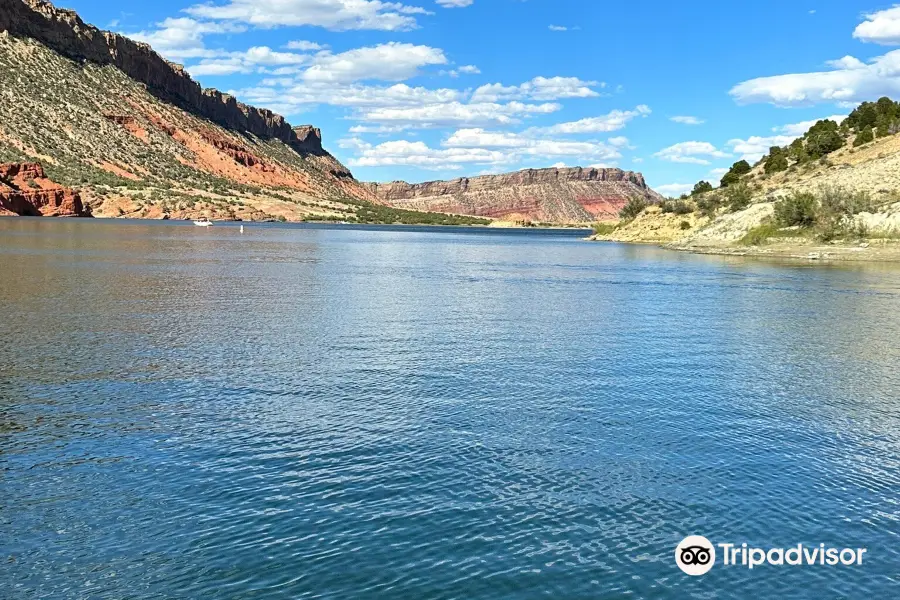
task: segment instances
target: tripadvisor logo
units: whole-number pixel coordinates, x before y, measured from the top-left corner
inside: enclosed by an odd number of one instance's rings
[[[715,547],[706,537],[693,535],[687,537],[678,544],[675,551],[676,562],[680,569],[687,574],[693,576],[698,576],[703,575],[709,571],[715,563]]]
[[[751,569],[765,565],[778,566],[841,566],[861,565],[867,548],[846,548],[828,547],[824,544],[809,546],[800,544],[787,548],[773,548],[767,549],[750,547],[746,544],[720,543],[715,545],[703,536],[692,535],[687,537],[679,543],[675,550],[676,563],[681,570],[690,576],[700,576],[710,571],[716,562],[716,547],[721,550],[722,566],[741,566]]]

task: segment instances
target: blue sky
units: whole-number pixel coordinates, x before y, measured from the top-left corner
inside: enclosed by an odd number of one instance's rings
[[[184,64],[201,85],[232,92],[242,101],[276,110],[295,124],[311,123],[323,129],[324,144],[362,180],[429,180],[552,166],[616,166],[643,172],[651,186],[668,194],[679,194],[701,178],[715,180],[739,158],[757,159],[771,144],[785,145],[814,119],[847,114],[851,105],[885,94],[900,99],[900,10],[876,1],[759,0],[753,3],[727,3],[720,0],[615,2],[575,0],[173,0],[122,4],[101,0],[57,0],[60,5],[77,10],[87,22],[150,42],[166,58]]]

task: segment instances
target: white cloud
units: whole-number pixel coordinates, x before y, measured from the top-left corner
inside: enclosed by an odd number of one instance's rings
[[[746,140],[740,139],[735,139],[729,140],[728,145],[734,153],[739,154],[741,159],[746,160],[752,164],[757,161],[764,155],[768,153],[771,146],[785,146],[791,143],[798,136],[786,135],[776,135],[774,136],[752,136]]]
[[[729,92],[740,103],[760,103],[765,102],[784,107],[801,106],[825,102],[847,104],[854,104],[882,96],[900,97],[900,50],[895,50],[872,60],[868,65],[850,57],[846,57],[837,62],[843,67],[828,71],[780,75],[753,79],[739,84]]]
[[[608,143],[616,147],[629,147],[629,139],[624,136],[618,136],[609,138]]]
[[[835,60],[826,61],[827,65],[835,69],[843,70],[862,69],[866,67],[865,63],[854,57],[849,55],[847,55],[839,59]]]
[[[654,154],[654,156],[670,162],[694,164],[706,165],[710,164],[710,158],[725,158],[731,155],[717,149],[717,148],[708,142],[688,141],[672,145]]]
[[[672,183],[655,187],[654,190],[663,195],[669,197],[676,197],[689,192],[692,191],[694,184],[678,183]]]
[[[815,119],[787,125],[772,128],[772,132],[789,136],[799,137],[803,135],[814,125],[820,120],[830,120],[840,124],[848,115],[833,115],[819,119]]]
[[[446,147],[463,148],[485,148],[496,149],[503,148],[513,155],[550,156],[575,156],[585,159],[616,159],[622,156],[615,147],[599,142],[585,142],[534,137],[533,132],[515,133],[486,131],[480,128],[458,130],[441,144]]]
[[[630,111],[614,110],[606,115],[582,119],[578,121],[557,124],[543,129],[549,133],[571,134],[586,133],[598,133],[615,131],[624,128],[628,122],[637,117],[651,114],[651,109],[645,105],[640,105]]]
[[[222,55],[223,51],[209,50],[204,43],[204,37],[210,34],[216,34],[239,33],[245,31],[245,27],[227,23],[220,23],[200,22],[190,18],[168,18],[157,24],[157,30],[123,34],[128,37],[151,45],[153,49],[170,60],[181,60],[190,58],[211,57]]]
[[[543,101],[567,98],[579,98],[598,97],[600,93],[590,88],[597,87],[605,87],[605,83],[592,81],[583,81],[575,77],[539,77],[517,86],[504,86],[498,83],[484,85],[476,89],[472,97],[472,102],[496,102],[501,100],[528,99]]]
[[[513,133],[487,131],[481,128],[469,128],[456,130],[448,139],[443,142],[443,145],[449,147],[473,147],[496,148],[511,148],[528,146],[529,140],[521,135]]]
[[[437,149],[428,147],[424,142],[400,140],[387,142],[374,146],[363,143],[358,149],[360,154],[347,162],[352,167],[405,166],[413,166],[427,169],[446,170],[461,168],[461,164],[492,164],[509,163],[510,157],[504,152],[473,148],[459,148]]]
[[[564,26],[554,25],[550,25],[549,24],[548,29],[552,31],[561,32],[568,31],[568,28]]]
[[[705,120],[692,116],[672,116],[670,120],[677,123],[688,125],[700,125],[706,122]]]
[[[525,134],[486,131],[479,128],[457,131],[442,143],[442,149],[429,148],[424,142],[413,142],[402,140],[386,142],[373,147],[355,138],[342,141],[343,147],[356,149],[359,155],[348,161],[351,166],[392,166],[403,165],[437,169],[458,168],[459,163],[497,164],[514,164],[526,159],[544,159],[554,157],[571,157],[571,162],[612,161],[622,156],[616,149],[601,142],[576,142],[565,140],[535,138]]]
[[[310,56],[283,52],[278,52],[264,46],[250,48],[242,52],[236,52],[222,53],[215,58],[203,58],[197,63],[188,67],[188,71],[194,76],[213,75],[227,75],[237,73],[248,73],[263,70],[267,67],[280,67],[274,70],[282,74],[294,72],[297,65],[301,65],[309,60]],[[294,65],[285,71],[281,67],[286,65]]]
[[[197,4],[185,10],[189,15],[206,19],[239,22],[259,27],[296,26],[317,26],[336,31],[365,29],[395,31],[417,28],[415,14],[431,14],[424,9],[395,2],[384,2],[380,0],[230,0],[224,4]]]
[[[437,4],[445,8],[458,8],[470,6],[474,3],[474,0],[436,0]]]
[[[559,104],[550,103],[538,104],[526,104],[519,102],[512,102],[503,104],[482,102],[465,104],[461,102],[449,102],[438,104],[429,104],[407,107],[393,107],[375,108],[359,112],[355,117],[361,121],[394,125],[411,125],[421,128],[428,128],[454,126],[476,126],[496,124],[512,124],[520,122],[521,117],[536,114],[546,114],[554,112],[561,108]]]
[[[327,48],[327,45],[322,45],[318,43],[304,40],[289,41],[285,46],[285,49],[305,51],[312,51],[321,50]]]
[[[474,65],[465,65],[458,68],[447,71],[441,71],[440,74],[443,75],[448,75],[454,78],[458,77],[462,74],[480,74],[481,72],[479,68]]]
[[[401,81],[417,75],[422,66],[446,64],[448,62],[442,50],[428,46],[394,42],[390,42],[376,46],[359,48],[336,54],[324,52],[316,55],[312,64],[300,77],[305,81],[343,83],[364,80]]]
[[[563,162],[558,162],[551,165],[551,168],[555,168],[559,169],[563,168],[567,168],[567,165]]]
[[[900,5],[896,5],[892,8],[865,15],[866,21],[857,26],[852,36],[865,42],[870,42],[885,45],[900,45]]]
[[[390,86],[376,86],[323,82],[303,82],[297,83],[292,80],[287,81],[288,86],[283,86],[281,80],[264,80],[261,86],[238,91],[234,94],[254,104],[265,105],[276,102],[294,107],[290,114],[304,105],[323,104],[356,108],[390,107],[394,108],[415,107],[456,102],[463,98],[463,93],[457,90],[448,88],[432,89],[421,87],[412,87],[401,82]]]
[[[716,168],[709,171],[709,177],[718,180],[727,173],[731,169],[725,168]]]

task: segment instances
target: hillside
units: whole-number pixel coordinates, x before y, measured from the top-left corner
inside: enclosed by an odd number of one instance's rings
[[[86,24],[74,12],[57,8],[41,0],[0,0],[0,163],[41,163],[50,181],[75,188],[89,212],[96,216],[155,218],[273,219],[286,220],[323,219],[354,221],[459,222],[459,218],[401,213],[376,204],[374,195],[322,146],[321,131],[310,125],[294,127],[270,111],[247,106],[215,90],[202,90],[180,66],[167,62],[148,46]]]
[[[529,221],[563,223],[581,223],[614,218],[631,197],[638,197],[650,202],[658,202],[663,198],[648,187],[641,174],[617,169],[574,168],[525,169],[519,172],[413,184],[398,182],[382,184],[368,184],[368,188],[383,202],[396,208],[447,212],[488,217],[510,221]]]
[[[900,105],[884,97],[877,103],[864,103],[841,123],[821,121],[786,148],[773,147],[755,166],[739,160],[715,190],[707,182],[699,182],[692,194],[648,208],[615,226],[599,226],[593,239],[665,244],[672,248],[702,252],[858,260],[900,260],[900,134]]]

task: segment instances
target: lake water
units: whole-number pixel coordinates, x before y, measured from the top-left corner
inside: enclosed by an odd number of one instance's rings
[[[900,266],[881,265],[826,266],[683,254],[647,247],[582,242],[579,232],[368,227],[221,226],[206,229],[175,223],[4,218],[0,223],[0,592],[3,598],[388,598],[409,599],[899,597],[900,581]],[[705,577],[687,577],[674,564],[674,547],[688,534],[765,548],[821,544],[868,549],[861,566],[716,566]]]

